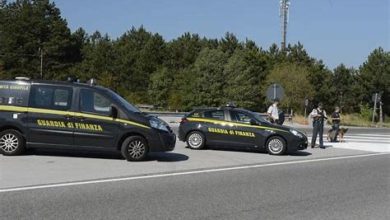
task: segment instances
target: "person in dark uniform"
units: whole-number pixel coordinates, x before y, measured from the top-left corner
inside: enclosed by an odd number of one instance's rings
[[[335,134],[332,136],[331,137],[331,142],[337,142],[337,138],[340,126],[340,120],[341,122],[340,113],[340,109],[336,105],[335,110],[332,114],[332,125],[331,134]]]
[[[324,145],[323,144],[323,132],[324,122],[327,118],[325,110],[323,110],[323,106],[322,103],[319,103],[317,108],[313,109],[313,110],[310,114],[311,119],[312,117],[313,123],[313,132],[311,144],[311,148],[314,148],[315,146],[317,135],[319,135],[319,144],[320,148],[325,149]]]

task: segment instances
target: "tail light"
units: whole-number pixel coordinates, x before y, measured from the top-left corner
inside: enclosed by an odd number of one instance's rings
[[[180,123],[184,123],[188,122],[187,118],[182,118]]]

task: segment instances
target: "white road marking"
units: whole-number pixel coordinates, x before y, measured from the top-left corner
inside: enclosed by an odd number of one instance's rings
[[[377,140],[390,140],[390,137],[374,137],[358,136],[345,136],[344,138],[358,139],[362,139]]]
[[[382,137],[372,137],[356,136],[344,136],[344,139],[348,139],[365,140],[382,141],[388,141],[390,140],[390,136],[389,138],[385,137],[386,138]],[[323,136],[323,139],[326,139],[327,137],[328,136]],[[313,137],[309,136],[308,135],[308,139],[310,139]],[[318,140],[318,137],[317,138]]]
[[[344,137],[344,142],[329,142],[325,133],[323,137],[325,144],[336,148],[349,149],[365,151],[374,152],[385,152],[390,153],[390,134],[386,133],[365,134],[363,133],[353,133],[351,134],[347,133]],[[312,139],[311,134],[308,136],[309,142]],[[319,143],[319,138],[317,138],[316,143]]]
[[[241,166],[225,168],[205,169],[207,170],[190,171],[171,173],[159,174],[138,176],[132,177],[128,177],[105,179],[85,181],[79,181],[66,183],[62,183],[42,185],[29,186],[12,188],[0,189],[0,193],[21,191],[50,188],[62,187],[82,185],[90,184],[103,183],[124,181],[137,180],[176,176],[196,174],[207,173],[221,172],[226,171],[246,169],[266,167],[285,165],[298,164],[317,162],[325,161],[338,160],[353,158],[359,158],[390,154],[390,153],[371,153],[369,154],[357,155],[326,158],[313,159],[305,160],[293,161],[270,163],[266,164],[250,165]]]
[[[344,135],[355,136],[361,136],[376,137],[390,137],[390,133],[386,133],[380,134],[379,133],[375,134],[369,134],[357,133],[353,133],[351,134],[347,133]]]

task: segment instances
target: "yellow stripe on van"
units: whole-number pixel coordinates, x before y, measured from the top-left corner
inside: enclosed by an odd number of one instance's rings
[[[254,125],[247,124],[243,123],[231,122],[219,120],[202,118],[197,118],[191,117],[186,119],[189,121],[206,122],[220,125],[234,127],[232,126],[246,127],[257,128],[267,130],[273,130],[277,131],[286,132],[288,133],[289,132],[281,129],[264,126]]]
[[[91,114],[76,112],[67,111],[55,110],[37,108],[23,107],[17,106],[1,105],[0,106],[0,111],[21,112],[25,112],[49,114],[60,115],[66,116],[67,115],[79,117],[83,117],[88,118],[101,120],[112,121],[128,124],[148,129],[150,129],[151,128],[147,126],[139,123],[128,120],[122,119],[113,119],[112,117],[96,115],[95,114]]]

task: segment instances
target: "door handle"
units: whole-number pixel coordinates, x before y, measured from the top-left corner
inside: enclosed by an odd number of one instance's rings
[[[68,120],[73,118],[73,116],[71,115],[65,115],[65,118]]]
[[[86,120],[86,117],[80,116],[78,116],[77,119],[80,119],[78,120],[82,121]]]

